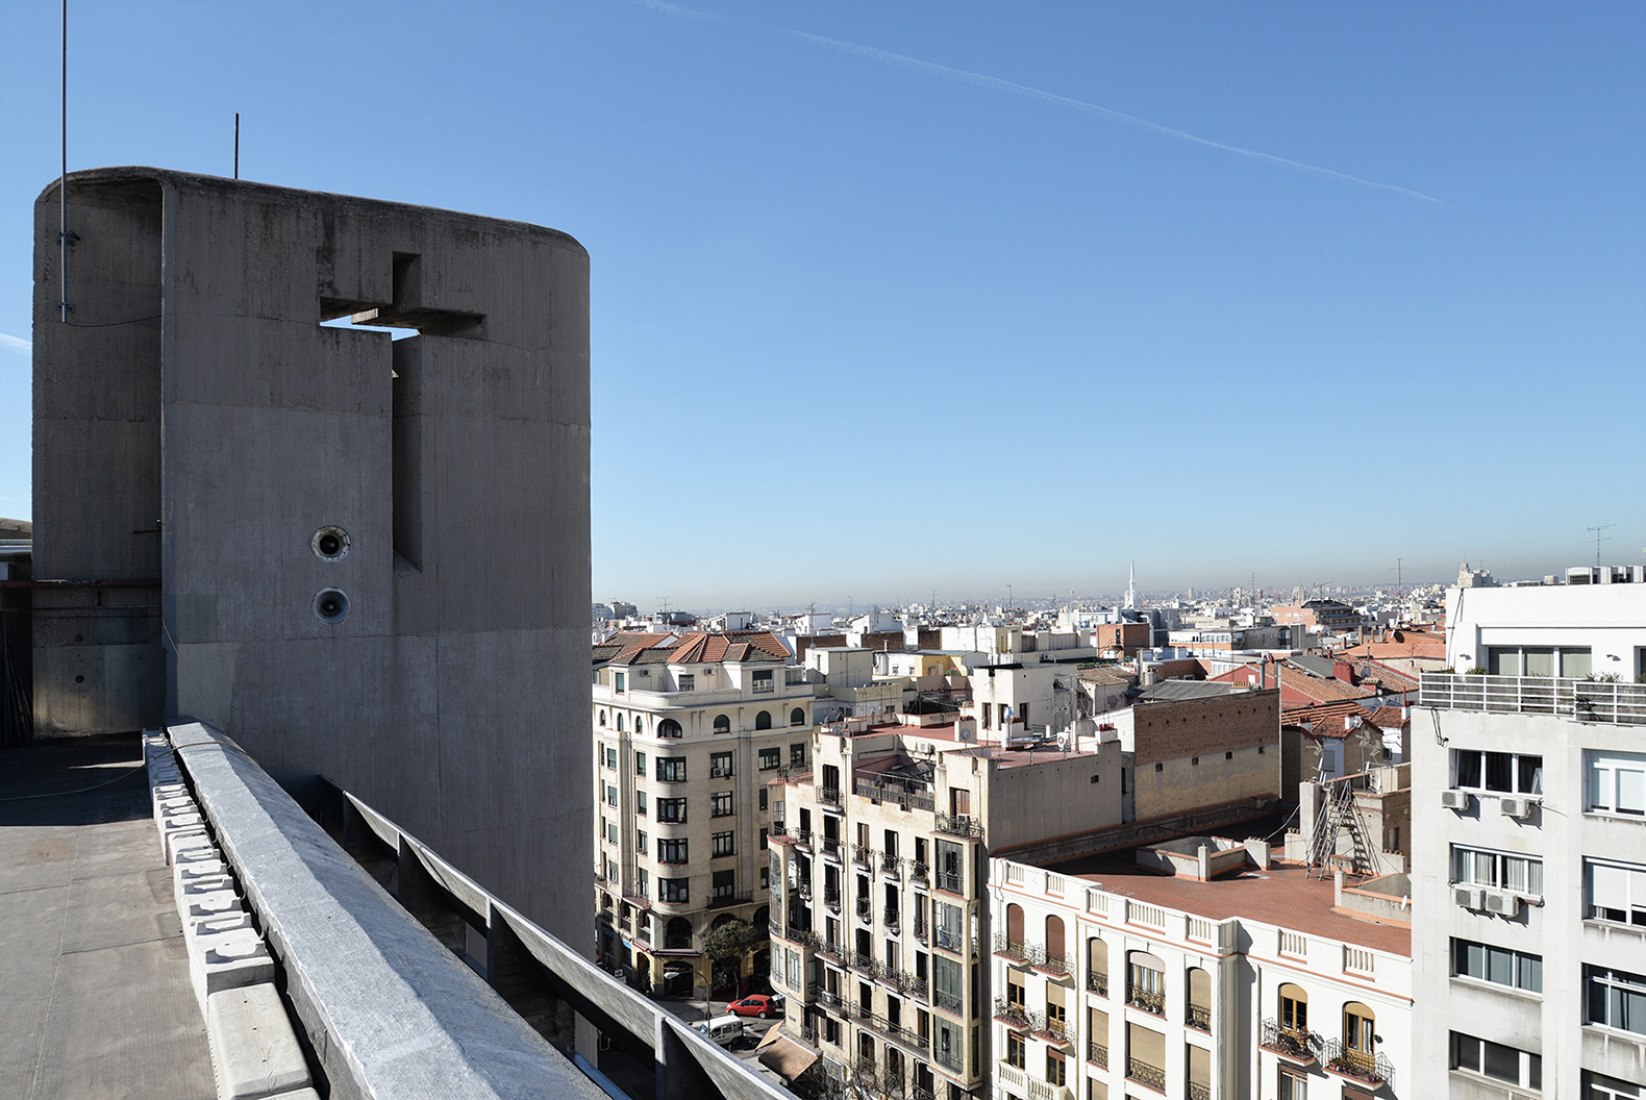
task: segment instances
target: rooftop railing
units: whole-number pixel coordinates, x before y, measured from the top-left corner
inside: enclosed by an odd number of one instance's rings
[[[420,1095],[598,1097],[613,1081],[593,1068],[597,1051],[577,1052],[573,1014],[595,1025],[602,1067],[621,1064],[637,1096],[705,1094],[778,1100],[786,1096],[678,1018],[603,972],[590,959],[543,931],[359,799],[322,780],[318,825],[247,755],[208,726],[191,724],[172,728],[171,739],[199,803],[282,969],[294,1008],[335,1094],[370,1099]]]
[[[1488,713],[1544,714],[1584,722],[1633,725],[1646,724],[1646,685],[1618,681],[1527,676],[1468,675],[1428,671],[1422,675],[1419,706]]]

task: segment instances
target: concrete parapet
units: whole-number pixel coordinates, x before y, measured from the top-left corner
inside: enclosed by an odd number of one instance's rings
[[[198,852],[215,853],[215,846],[203,828],[197,826],[188,830],[174,830],[162,834],[162,843],[167,863],[174,865],[182,852]]]
[[[226,990],[275,981],[275,964],[266,944],[251,926],[210,931],[210,921],[196,923],[196,934],[189,938],[189,960],[191,980],[204,1013],[210,995]]]
[[[275,987],[270,982],[212,993],[206,1000],[205,1017],[219,1100],[260,1100],[312,1085],[312,1079],[294,1030]]]

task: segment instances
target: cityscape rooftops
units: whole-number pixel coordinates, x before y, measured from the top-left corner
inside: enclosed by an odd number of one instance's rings
[[[622,633],[593,648],[594,662],[618,665],[649,664],[707,664],[786,661],[791,657],[787,647],[773,634],[767,631],[737,631],[721,633],[694,632],[681,635],[654,633]]]

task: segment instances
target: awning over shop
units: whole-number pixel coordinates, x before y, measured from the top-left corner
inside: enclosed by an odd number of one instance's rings
[[[791,1083],[815,1064],[819,1059],[819,1054],[808,1049],[780,1034],[780,1025],[773,1025],[757,1045],[759,1062]]]

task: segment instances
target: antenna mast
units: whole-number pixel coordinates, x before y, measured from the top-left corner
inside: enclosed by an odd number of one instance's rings
[[[66,263],[68,240],[68,232],[66,224],[67,106],[68,0],[61,0],[61,77],[60,100],[60,150],[61,154],[60,175],[60,260],[58,276],[60,295],[60,318],[63,323],[67,322],[68,307],[66,281]]]
[[[1610,541],[1611,536],[1602,536],[1601,532],[1616,526],[1616,523],[1586,527],[1587,531],[1593,534],[1596,547],[1595,565],[1598,569],[1601,564],[1601,553],[1600,544],[1604,541]]]

